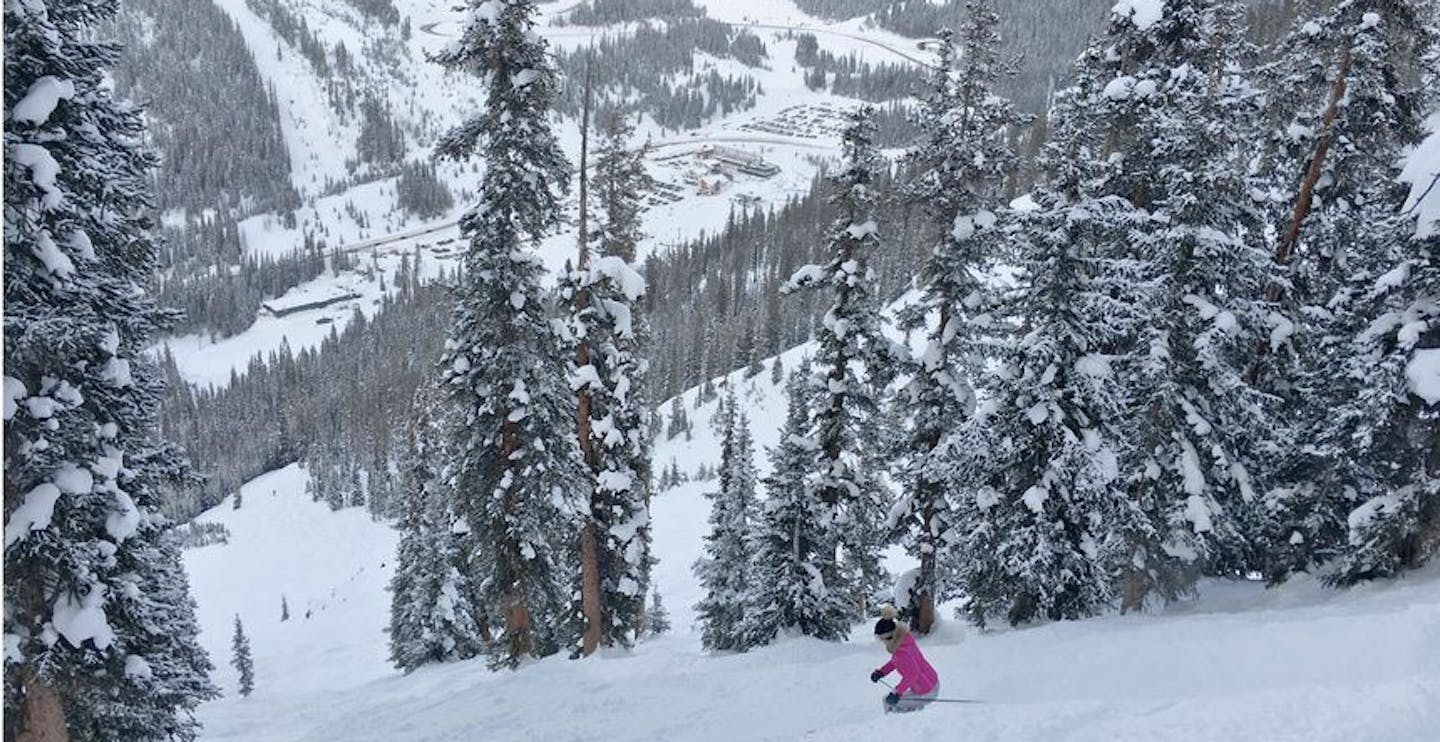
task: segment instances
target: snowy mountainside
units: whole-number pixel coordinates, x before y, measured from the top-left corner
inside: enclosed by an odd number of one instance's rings
[[[1114,616],[1014,630],[977,631],[943,613],[945,623],[921,645],[942,676],[942,697],[983,700],[984,704],[939,704],[915,715],[887,717],[880,712],[881,687],[868,683],[868,672],[885,660],[864,624],[842,645],[795,637],[743,655],[706,655],[692,624],[699,591],[690,573],[707,527],[709,482],[693,480],[658,493],[653,504],[655,576],[675,629],[628,652],[574,662],[558,655],[515,672],[491,673],[481,661],[427,667],[402,676],[385,661],[393,532],[356,509],[334,512],[308,498],[304,470],[294,465],[247,484],[239,511],[228,500],[198,520],[225,524],[231,541],[186,552],[206,647],[220,668],[215,675],[228,697],[201,707],[206,739],[265,740],[850,740],[882,737],[1017,740],[1378,740],[1409,742],[1434,740],[1440,727],[1440,571],[1433,567],[1402,580],[1336,593],[1307,580],[1268,591],[1256,584],[1205,583],[1200,598],[1153,615]],[[710,425],[719,401],[699,402],[699,389],[683,394],[693,433],[658,441],[656,471],[675,463],[687,475],[718,463],[720,445]],[[768,371],[748,380],[738,371],[717,387],[734,389],[751,422],[759,451],[776,442],[784,394],[770,379]],[[241,614],[255,654],[256,692],[247,699],[235,694],[237,676],[227,664],[233,617]],[[794,368],[809,348],[802,346],[782,356],[785,369]],[[292,618],[279,622],[280,594],[286,594]],[[904,557],[891,554],[891,569],[907,568]]]
[[[248,255],[282,256],[303,243],[307,234],[380,268],[369,275],[326,275],[292,289],[299,294],[335,284],[354,285],[362,301],[278,317],[260,316],[249,330],[217,341],[204,332],[169,340],[182,376],[193,384],[225,386],[232,371],[243,374],[252,355],[277,350],[284,338],[293,351],[315,347],[334,329],[342,330],[356,307],[369,316],[379,294],[378,272],[392,271],[400,253],[419,250],[432,267],[457,265],[458,215],[471,206],[466,193],[478,185],[479,165],[439,164],[437,175],[456,196],[454,207],[442,217],[424,220],[399,210],[396,176],[352,183],[359,116],[337,114],[325,97],[334,80],[317,74],[300,50],[293,47],[245,0],[216,0],[238,24],[264,80],[278,90],[282,129],[292,160],[292,180],[304,199],[291,220],[279,213],[257,214],[239,223],[240,238]],[[722,229],[736,210],[775,208],[807,192],[822,163],[838,155],[838,140],[823,132],[859,101],[808,88],[794,63],[797,41],[787,33],[792,26],[822,33],[824,48],[838,54],[855,53],[876,62],[905,62],[921,55],[887,32],[861,29],[854,23],[826,23],[800,13],[752,3],[701,2],[712,18],[748,28],[762,37],[770,52],[766,67],[748,68],[696,52],[696,69],[752,75],[763,89],[753,108],[718,116],[697,130],[665,134],[647,117],[639,132],[651,142],[650,172],[666,189],[648,205],[639,257]],[[353,61],[352,84],[360,96],[382,95],[405,139],[406,160],[425,159],[437,135],[478,106],[479,86],[426,60],[451,40],[460,18],[447,0],[422,0],[399,7],[412,29],[407,40],[360,17],[346,0],[268,0],[295,13],[319,42],[329,47],[343,43]],[[572,2],[545,3],[537,29],[560,50],[581,49],[592,40],[626,33],[622,26],[554,26],[550,20],[575,6]],[[779,174],[766,178],[731,172],[717,177],[697,154],[707,145],[741,149],[779,167]],[[553,270],[574,254],[574,224],[567,224],[541,246],[540,253]],[[579,133],[574,121],[566,119],[556,130],[572,160],[578,160]],[[383,61],[366,57],[371,46],[387,51]],[[805,133],[796,122],[818,128]]]

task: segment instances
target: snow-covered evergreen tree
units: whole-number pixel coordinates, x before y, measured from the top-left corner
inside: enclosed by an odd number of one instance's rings
[[[908,419],[906,462],[900,474],[903,495],[891,516],[919,565],[913,596],[894,596],[912,601],[916,614],[912,627],[922,635],[931,629],[936,601],[950,597],[954,587],[942,578],[941,570],[950,562],[946,537],[954,523],[944,482],[932,477],[932,458],[946,436],[974,411],[972,380],[980,362],[976,346],[990,317],[985,276],[993,266],[995,246],[991,238],[1007,177],[1019,166],[1007,132],[1024,121],[1009,102],[993,91],[1013,69],[999,58],[998,16],[991,0],[971,0],[959,40],[958,65],[954,35],[947,29],[940,34],[940,64],[932,72],[926,102],[916,121],[925,137],[908,160],[917,171],[914,198],[925,207],[941,236],[924,267],[921,299],[908,308],[900,320],[907,330],[924,329],[928,340],[921,354],[910,363],[911,384],[896,398],[899,418]]]
[[[391,582],[390,657],[397,667],[407,672],[429,663],[467,659],[480,653],[487,630],[483,608],[472,602],[474,574],[484,566],[476,551],[483,552],[483,544],[474,544],[470,554],[462,553],[463,535],[454,533],[456,520],[454,496],[441,469],[446,458],[443,442],[448,436],[441,422],[447,418],[436,389],[427,384],[417,391],[404,472],[396,566]]]
[[[1428,349],[1437,347],[1434,241],[1413,237],[1414,220],[1400,214],[1406,192],[1395,180],[1399,158],[1423,136],[1423,118],[1435,99],[1436,7],[1424,1],[1342,0],[1299,22],[1278,47],[1278,60],[1267,70],[1275,128],[1267,172],[1277,234],[1270,299],[1286,330],[1298,326],[1292,354],[1277,359],[1273,353],[1257,362],[1256,375],[1284,401],[1287,426],[1277,438],[1273,483],[1255,531],[1264,572],[1273,581],[1340,556],[1335,583],[1346,584],[1416,566],[1437,548],[1435,405],[1411,388],[1408,373]]]
[[[851,595],[857,617],[865,614],[866,601],[885,590],[887,579],[878,556],[884,540],[882,527],[891,496],[879,476],[882,451],[876,443],[884,387],[895,374],[896,353],[884,336],[876,280],[868,259],[880,243],[874,213],[877,174],[885,164],[874,142],[876,131],[873,108],[863,107],[852,114],[842,135],[844,169],[832,177],[834,192],[829,199],[839,212],[831,232],[825,264],[802,266],[784,287],[787,292],[818,286],[832,293],[831,304],[816,332],[815,374],[823,389],[811,414],[811,434],[820,452],[809,471],[807,487],[823,503],[834,548],[840,549],[845,584],[835,586]]]
[[[159,509],[160,486],[177,483],[187,470],[180,454],[155,439],[155,423],[163,377],[144,354],[168,318],[144,290],[156,270],[156,247],[148,217],[153,156],[139,145],[145,135],[141,112],[112,98],[108,75],[119,50],[95,41],[97,29],[116,13],[113,2],[59,0],[6,4],[4,11],[5,103],[4,411],[5,427],[5,736],[94,740],[193,739],[199,729],[192,710],[218,693],[207,677],[211,664],[196,640],[198,630],[177,543]]]
[[[843,641],[850,632],[854,607],[842,576],[828,509],[809,487],[809,475],[820,452],[811,435],[811,413],[814,391],[809,363],[802,363],[790,376],[786,384],[787,410],[778,445],[769,451],[772,473],[765,481],[767,496],[759,507],[750,538],[752,553],[741,634],[746,645],[755,646],[772,642],[780,632],[792,631],[830,641]]]
[[[743,650],[749,648],[740,628],[746,612],[745,594],[749,584],[750,530],[756,508],[756,472],[753,457],[753,446],[747,417],[739,410],[733,393],[726,397],[719,412],[725,426],[718,476],[719,489],[707,496],[713,501],[709,522],[711,530],[705,539],[704,553],[694,566],[694,572],[707,595],[695,607],[701,626],[702,645],[708,650]]]
[[[470,0],[468,18],[458,41],[437,55],[437,61],[455,71],[480,75],[488,91],[483,110],[448,133],[437,145],[438,155],[460,161],[477,158],[486,164],[477,205],[460,220],[467,244],[452,328],[442,359],[444,383],[458,409],[451,484],[471,541],[486,554],[486,569],[476,590],[486,608],[493,608],[504,629],[492,644],[495,665],[516,668],[525,658],[551,655],[566,639],[570,574],[574,574],[575,510],[582,504],[585,477],[573,436],[574,398],[564,378],[568,353],[547,314],[547,300],[541,285],[544,268],[532,246],[558,223],[560,193],[567,187],[570,168],[548,120],[558,83],[543,39],[533,33],[535,3],[531,0]]]
[[[581,350],[571,374],[573,387],[581,394],[581,450],[592,475],[587,524],[582,535],[582,563],[579,614],[587,620],[580,651],[586,655],[600,646],[631,646],[643,621],[652,558],[649,547],[649,488],[652,475],[650,413],[644,394],[648,362],[644,357],[645,323],[642,315],[645,281],[633,266],[637,242],[642,238],[639,206],[650,181],[643,164],[644,150],[629,149],[634,127],[617,111],[608,121],[597,154],[593,179],[597,204],[600,208],[599,257],[591,260],[587,238],[583,243],[579,268],[564,281],[562,294],[573,308],[569,329]],[[594,541],[596,605],[587,609],[584,549]]]
[[[1112,232],[1082,233],[1099,239],[1083,249],[1092,257],[1140,261],[1137,333],[1117,345],[1096,347],[1127,377],[1127,436],[1136,454],[1125,459],[1126,497],[1115,500],[1107,519],[1106,560],[1121,588],[1122,609],[1139,609],[1152,599],[1170,600],[1189,593],[1202,568],[1235,569],[1244,564],[1247,548],[1239,522],[1256,496],[1252,484],[1257,437],[1272,425],[1262,396],[1246,381],[1255,346],[1269,334],[1261,298],[1269,259],[1258,239],[1263,227],[1243,164],[1258,97],[1244,70],[1243,4],[1239,0],[1168,0],[1150,12],[1129,2],[1117,5],[1106,34],[1080,56],[1075,84],[1063,94],[1052,116],[1055,143],[1046,157],[1055,185],[1070,197],[1074,207],[1095,212],[1091,204],[1122,199],[1133,211],[1124,240]]]
[[[657,637],[667,633],[672,629],[668,612],[663,604],[660,591],[656,588],[653,592],[651,601],[646,610],[643,626],[643,633],[645,637],[650,638]]]
[[[602,130],[594,167],[593,182],[600,214],[598,241],[602,255],[619,257],[630,265],[637,261],[636,249],[644,234],[642,228],[644,199],[654,188],[654,181],[646,169],[645,160],[649,153],[649,145],[634,147],[635,122],[621,110],[615,110],[608,116]]]
[[[1123,396],[1109,353],[1135,331],[1139,262],[1094,257],[1089,251],[1109,240],[1121,240],[1145,217],[1122,198],[1088,201],[1082,209],[1049,192],[1039,192],[1036,210],[1015,215],[1011,232],[1019,284],[998,312],[1007,322],[997,329],[997,370],[980,378],[987,404],[963,424],[936,455],[932,476],[946,476],[955,495],[956,535],[955,562],[959,587],[970,599],[965,611],[980,626],[1000,617],[1014,624],[1040,618],[1056,620],[1086,617],[1106,608],[1112,598],[1112,583],[1102,558],[1109,512],[1125,495],[1120,467],[1124,453]]]
[[[247,697],[254,691],[254,670],[250,642],[244,632],[241,620],[237,613],[234,622],[234,632],[232,638],[232,654],[231,663],[238,673],[238,690],[242,697]]]
[[[683,396],[677,395],[672,400],[665,433],[667,439],[672,439],[683,433],[689,438],[691,427]]]

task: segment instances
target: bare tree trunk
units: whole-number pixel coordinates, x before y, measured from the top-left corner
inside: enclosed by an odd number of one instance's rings
[[[1121,613],[1128,613],[1141,610],[1150,591],[1150,582],[1144,571],[1132,566],[1125,570],[1122,583],[1122,592]]]
[[[1338,116],[1340,104],[1346,92],[1348,75],[1352,64],[1352,56],[1348,46],[1341,51],[1335,80],[1331,88],[1326,108],[1322,116],[1322,124],[1314,152],[1302,177],[1287,226],[1276,248],[1272,261],[1279,270],[1286,270],[1299,243],[1303,224],[1313,205],[1314,191],[1323,174],[1325,161],[1334,136],[1334,121]],[[1262,338],[1257,344],[1256,357],[1248,375],[1250,383],[1256,383],[1260,378],[1264,358],[1270,350],[1268,341]],[[1284,299],[1284,285],[1274,281],[1266,289],[1266,300],[1274,305]]]
[[[600,593],[598,526],[594,513],[599,505],[595,477],[591,476],[590,508],[580,535],[581,567],[581,607],[585,622],[585,629],[582,637],[581,654],[588,657],[598,647],[602,639],[603,609]],[[588,240],[588,141],[590,126],[591,84],[590,67],[587,62],[583,99],[579,180],[578,269],[585,270],[590,264]],[[577,408],[577,431],[580,449],[586,466],[594,475],[598,467],[592,432],[592,396],[589,388],[581,388]],[[576,347],[575,360],[578,367],[585,367],[592,362],[586,338],[582,338]],[[582,287],[576,292],[575,309],[578,316],[588,308],[590,301],[588,291]]]
[[[921,546],[919,578],[914,586],[912,599],[915,611],[913,628],[919,635],[926,635],[933,629],[935,617],[935,589],[937,581],[936,573],[938,569],[933,522],[936,514],[933,499],[937,493],[927,490],[923,474],[916,481],[917,492],[926,499],[921,512],[921,530],[916,540]],[[942,358],[947,357],[945,335],[952,316],[952,307],[947,303],[941,306],[938,321],[936,337],[942,347]],[[942,436],[937,433],[928,437],[925,443],[927,454],[934,451],[940,444]]]
[[[935,513],[933,506],[927,503],[922,512],[922,531],[919,539],[922,546],[922,552],[920,556],[920,574],[913,592],[914,622],[912,628],[918,635],[926,635],[932,630],[935,616],[935,603],[934,588],[936,580],[937,563],[932,534],[932,526]]]
[[[530,629],[530,613],[525,601],[520,593],[512,591],[506,609],[506,633],[509,638],[511,666],[517,666],[522,658],[532,653],[534,644]]]
[[[501,606],[505,615],[506,638],[509,645],[509,660],[512,667],[517,666],[522,658],[532,652],[533,646],[529,623],[530,613],[523,593],[514,582],[506,586],[506,592]],[[502,424],[501,439],[502,460],[510,462],[513,454],[519,449],[520,442],[517,433],[518,424],[509,420],[508,416]],[[513,487],[506,491],[505,510],[510,517],[518,515],[520,507]]]
[[[23,670],[22,689],[24,696],[22,709],[23,719],[23,729],[16,738],[16,742],[68,742],[69,738],[62,698],[58,690],[41,679],[31,670]]]

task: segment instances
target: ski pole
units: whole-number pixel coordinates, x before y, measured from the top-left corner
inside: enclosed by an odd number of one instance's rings
[[[937,698],[933,699],[921,699],[929,703],[938,702],[957,703],[978,704],[985,702],[977,699],[952,699]],[[879,682],[894,692],[895,687],[882,678]]]

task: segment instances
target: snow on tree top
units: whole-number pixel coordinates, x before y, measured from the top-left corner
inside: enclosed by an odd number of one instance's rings
[[[1140,30],[1148,30],[1163,17],[1163,0],[1120,0],[1113,8],[1112,13],[1117,16],[1128,19]]]
[[[862,240],[877,233],[878,229],[875,220],[870,220],[860,224],[851,224],[846,231],[853,238],[857,240]]]
[[[503,3],[498,0],[487,0],[478,5],[474,10],[474,17],[479,20],[491,23],[497,23],[503,10]]]
[[[591,269],[595,274],[609,279],[617,285],[628,300],[633,301],[638,300],[646,294],[647,288],[644,277],[637,272],[621,258],[617,256],[605,256],[597,259],[592,263]]]

